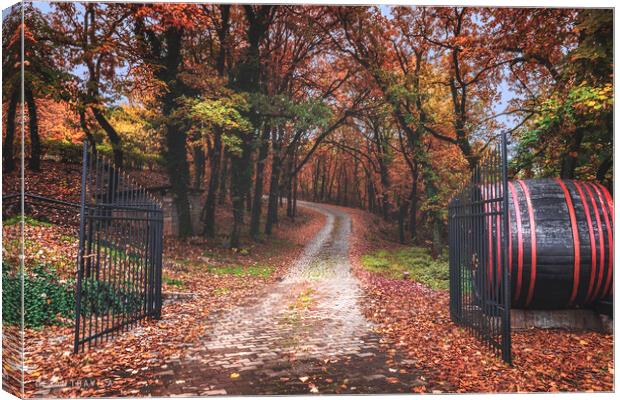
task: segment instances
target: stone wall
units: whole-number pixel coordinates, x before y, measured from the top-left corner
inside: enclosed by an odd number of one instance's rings
[[[164,220],[164,235],[169,236],[178,236],[179,232],[179,220],[177,211],[174,203],[172,194],[168,192],[163,194],[162,201]],[[200,234],[202,231],[201,212],[202,208],[202,203],[201,199],[202,191],[196,191],[198,190],[189,192],[190,211],[192,227],[194,234]]]
[[[589,309],[546,310],[531,310],[511,309],[511,324],[512,330],[523,330],[532,328],[549,329],[565,329],[581,331],[593,331],[607,333],[613,333],[613,320],[606,316]]]

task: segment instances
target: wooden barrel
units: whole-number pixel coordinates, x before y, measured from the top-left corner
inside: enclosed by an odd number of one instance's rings
[[[613,230],[614,216],[613,201],[607,189],[598,183],[554,179],[520,180],[509,182],[509,225],[508,262],[511,280],[512,308],[557,309],[584,306],[612,295],[613,286]]]

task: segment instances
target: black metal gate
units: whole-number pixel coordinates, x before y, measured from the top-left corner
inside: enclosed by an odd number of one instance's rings
[[[86,140],[83,151],[82,186],[80,209],[79,244],[76,295],[74,352],[106,339],[112,334],[129,329],[146,317],[159,318],[161,311],[161,276],[163,241],[163,216],[160,204],[129,177],[101,155],[97,154]]]
[[[466,327],[506,362],[511,363],[510,310],[510,283],[507,259],[508,255],[508,239],[507,235],[508,217],[506,137],[502,135],[501,142],[487,149],[472,172],[471,176],[459,192],[449,203],[450,283],[450,308],[452,320]]]

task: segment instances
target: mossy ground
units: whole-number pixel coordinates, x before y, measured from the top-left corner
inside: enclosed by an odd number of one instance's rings
[[[394,279],[403,279],[405,272],[409,272],[409,278],[437,290],[447,290],[449,287],[449,276],[448,259],[445,253],[434,259],[427,249],[416,247],[408,247],[397,250],[381,250],[362,256],[361,260],[363,267],[372,272],[380,273]]]

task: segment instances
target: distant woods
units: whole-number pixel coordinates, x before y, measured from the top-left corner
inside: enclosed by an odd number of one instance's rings
[[[389,16],[377,7],[239,5],[52,3],[44,13],[32,4],[16,5],[3,24],[4,167],[7,172],[15,168],[21,105],[25,105],[28,166],[36,171],[50,142],[79,142],[85,135],[110,150],[116,164],[126,163],[128,154],[139,154],[146,160],[158,160],[168,177],[178,213],[182,236],[228,234],[230,247],[240,247],[244,231],[257,240],[270,233],[281,218],[296,218],[298,198],[365,209],[396,225],[401,242],[427,243],[440,252],[445,238],[447,202],[484,150],[504,130],[510,135],[511,174],[523,177],[557,176],[600,181],[609,187],[613,184],[612,133],[613,85],[612,11],[598,10],[425,7],[391,7]],[[193,232],[188,195],[191,189],[203,189],[200,231]],[[229,208],[233,218],[231,226],[222,226],[217,219],[217,208]],[[65,108],[64,120],[52,125],[47,110]],[[24,99],[20,95],[22,67],[25,80]],[[25,7],[25,26],[20,25],[20,7]],[[26,51],[24,61],[20,55],[22,37]]]

